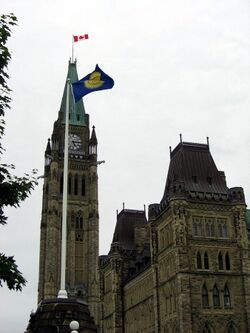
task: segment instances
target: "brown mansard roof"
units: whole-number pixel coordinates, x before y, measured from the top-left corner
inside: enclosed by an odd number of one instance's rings
[[[172,188],[177,182],[182,183],[186,192],[203,192],[221,194],[228,194],[228,189],[226,184],[224,172],[218,170],[210,152],[208,144],[204,144],[184,142],[180,142],[177,146],[171,153],[170,157],[171,157],[163,200],[169,197]]]
[[[113,237],[113,243],[115,242],[119,242],[120,244],[121,249],[131,250],[135,248],[135,240],[134,236],[136,226],[142,226],[146,224],[147,222],[145,211],[128,209],[124,209],[118,214],[117,219],[117,221],[114,234]]]

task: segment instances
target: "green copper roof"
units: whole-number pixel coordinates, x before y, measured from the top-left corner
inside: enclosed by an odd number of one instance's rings
[[[71,125],[75,125],[82,126],[86,125],[85,116],[85,111],[82,99],[75,104],[71,88],[71,86],[70,85],[69,106],[69,122]],[[76,60],[73,64],[69,61],[67,77],[66,80],[62,99],[60,108],[60,112],[64,112],[64,120],[65,122],[66,106],[66,92],[67,88],[66,87],[68,78],[70,79],[70,83],[73,83],[79,80],[78,77],[76,66]]]

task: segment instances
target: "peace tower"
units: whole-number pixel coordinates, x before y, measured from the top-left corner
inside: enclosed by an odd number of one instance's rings
[[[68,189],[67,224],[66,282],[66,288],[69,296],[84,300],[88,303],[91,313],[98,323],[98,305],[99,293],[98,260],[99,249],[98,245],[99,229],[98,204],[97,148],[97,141],[94,126],[90,136],[89,118],[85,111],[82,100],[75,104],[70,92],[69,103],[69,158]],[[52,135],[48,142],[45,152],[44,183],[40,237],[40,255],[39,274],[38,301],[54,298],[57,296],[60,285],[62,210],[63,182],[63,167],[66,103],[66,83],[64,90],[58,117],[54,124]],[[69,62],[67,78],[71,83],[78,80],[76,63]]]

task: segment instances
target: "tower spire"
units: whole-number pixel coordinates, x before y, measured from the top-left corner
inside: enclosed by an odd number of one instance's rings
[[[81,100],[76,103],[75,103],[74,99],[71,88],[70,90],[69,97],[69,124],[72,125],[76,125],[85,126],[86,124],[85,110],[84,105],[82,100]],[[62,122],[65,122],[66,106],[67,82],[68,78],[70,83],[71,84],[79,80],[78,77],[76,65],[76,59],[73,63],[70,59],[68,65],[68,70],[64,89],[63,96],[61,101],[60,110]]]

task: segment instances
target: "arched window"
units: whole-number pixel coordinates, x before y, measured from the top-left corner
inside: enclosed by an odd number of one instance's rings
[[[79,176],[75,175],[74,180],[74,195],[78,195],[78,177]]]
[[[201,332],[202,333],[212,333],[213,332],[209,324],[207,323],[206,323]]]
[[[83,174],[81,182],[81,195],[84,196],[85,196],[85,184],[86,186],[85,181],[85,177]]]
[[[223,257],[221,253],[222,252],[219,252],[218,257],[218,264],[219,270],[223,270]]]
[[[197,263],[196,261],[197,265],[197,269],[202,269],[202,264],[201,255],[199,251],[198,250],[196,259]]]
[[[227,285],[226,285],[224,289],[224,307],[230,307],[231,305],[230,293],[228,288]]]
[[[219,291],[216,285],[215,285],[213,289],[213,306],[215,307],[219,307],[220,305],[220,296]]]
[[[209,258],[207,252],[205,252],[204,255],[204,267],[205,269],[209,269]]]
[[[237,332],[233,324],[231,323],[228,328],[227,333],[237,333]]]
[[[230,260],[229,255],[230,254],[226,253],[225,258],[225,262],[226,270],[230,270]]]
[[[68,194],[71,194],[71,189],[72,191],[71,184],[72,186],[71,181],[72,181],[71,174],[69,174],[68,179]]]
[[[202,288],[202,307],[205,308],[203,307],[207,307],[209,306],[209,302],[208,291],[206,285],[204,284]]]

